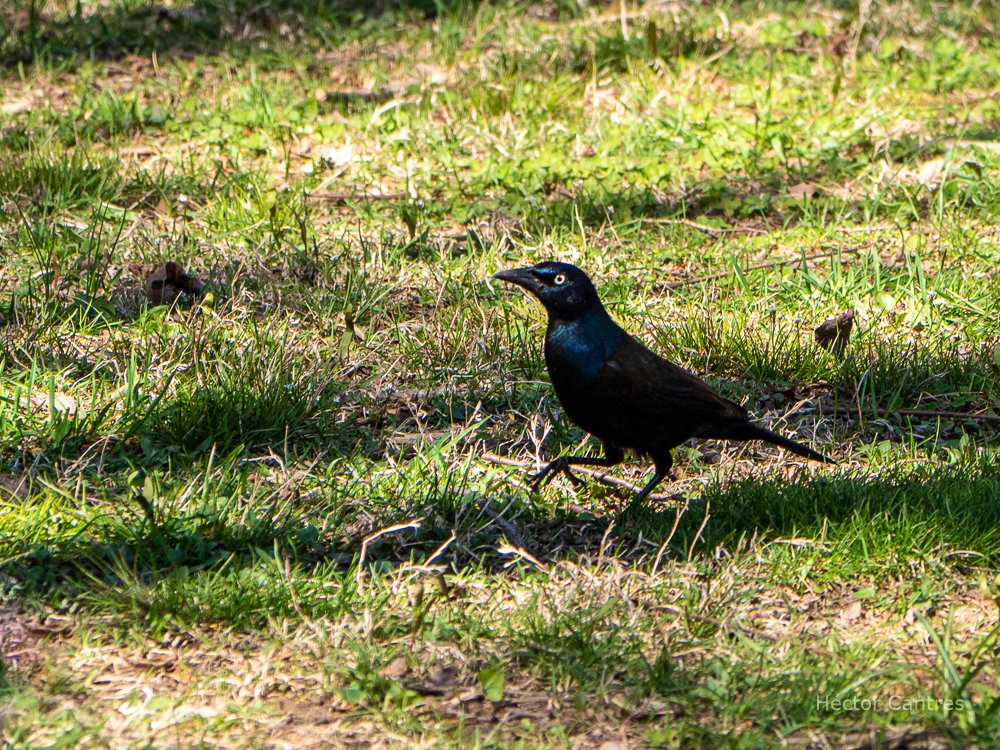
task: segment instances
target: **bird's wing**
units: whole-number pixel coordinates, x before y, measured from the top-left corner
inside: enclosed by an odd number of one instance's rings
[[[722,397],[700,378],[655,354],[630,336],[625,336],[612,356],[605,363],[600,392],[607,397],[612,406],[639,423],[663,424],[664,422],[689,424],[693,427],[719,422],[746,421],[747,413],[744,408]]]

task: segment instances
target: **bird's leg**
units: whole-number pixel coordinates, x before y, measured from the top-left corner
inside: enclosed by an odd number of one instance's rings
[[[672,457],[669,451],[662,455],[654,458],[654,472],[652,477],[642,489],[638,492],[630,503],[623,512],[624,515],[631,514],[664,478],[671,477]]]
[[[571,465],[589,461],[588,457],[578,456],[562,456],[548,463],[539,471],[529,476],[533,490],[537,491],[547,484],[559,473],[563,473],[576,485],[581,485],[585,483],[570,470]]]
[[[551,480],[557,473],[564,473],[577,487],[585,483],[571,471],[571,465],[586,465],[612,467],[624,461],[624,450],[603,442],[604,456],[600,457],[574,456],[566,456],[560,457],[550,462],[538,472],[529,477],[534,490],[537,491]]]

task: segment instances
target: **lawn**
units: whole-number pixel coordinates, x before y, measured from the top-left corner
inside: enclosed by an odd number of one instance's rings
[[[0,744],[12,748],[116,747],[855,748],[996,747],[1000,727],[1000,15],[994,2],[532,2],[289,0],[17,0],[0,8]],[[562,478],[533,493],[526,476],[551,457],[600,449],[564,418],[543,365],[544,310],[533,300],[491,279],[495,271],[548,259],[577,263],[593,277],[609,310],[631,333],[749,409],[761,423],[837,458],[837,466],[814,464],[762,443],[693,442],[677,450],[676,476],[633,517],[618,514],[651,467],[639,456],[578,488]],[[849,308],[856,313],[846,352],[819,347],[813,329]]]

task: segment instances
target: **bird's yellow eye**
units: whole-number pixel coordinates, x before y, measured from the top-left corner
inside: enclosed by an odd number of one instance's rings
[[[560,285],[564,283],[566,279],[565,275],[561,274],[555,275],[554,282],[556,285]]]

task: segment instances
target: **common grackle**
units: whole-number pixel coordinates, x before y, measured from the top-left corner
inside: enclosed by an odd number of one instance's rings
[[[671,472],[672,449],[691,438],[767,441],[815,461],[835,463],[816,451],[749,421],[746,409],[720,396],[700,378],[656,355],[623,330],[606,312],[590,279],[581,269],[567,263],[545,262],[534,266],[497,272],[494,278],[521,286],[537,297],[548,311],[548,324],[545,339],[545,361],[557,395],[569,418],[603,443],[604,457],[568,456],[557,458],[532,477],[536,489],[562,471],[577,485],[583,482],[571,472],[571,465],[615,466],[624,460],[624,449],[632,449],[653,458],[655,472],[626,509],[631,511]]]

